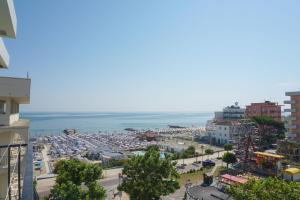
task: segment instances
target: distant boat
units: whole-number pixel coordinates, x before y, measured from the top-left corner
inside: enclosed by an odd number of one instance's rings
[[[138,131],[132,128],[127,128],[123,130],[125,130],[126,131],[135,132]]]
[[[180,129],[185,129],[187,127],[184,127],[176,125],[169,125],[168,124],[169,128]]]
[[[65,129],[64,128],[63,133],[67,135],[72,135],[76,133],[76,130],[74,129]]]

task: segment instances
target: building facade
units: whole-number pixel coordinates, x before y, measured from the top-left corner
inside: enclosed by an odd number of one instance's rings
[[[238,102],[236,102],[235,105],[225,107],[222,112],[215,112],[215,120],[236,120],[243,119],[245,116],[245,109],[241,108],[238,104]]]
[[[286,112],[287,114],[285,120],[286,134],[286,138],[287,139],[278,141],[277,153],[284,154],[286,158],[295,162],[300,162],[300,91],[296,91],[292,92],[286,92],[286,96],[290,97],[290,99],[283,102],[290,108],[284,109],[285,114]]]
[[[19,112],[19,108],[20,104],[29,104],[30,100],[30,90],[31,80],[27,78],[0,77],[0,199],[22,199],[21,193],[23,185],[24,173],[26,164],[25,160],[27,152],[27,148],[29,141],[29,121],[20,119]],[[13,0],[1,0],[0,3],[0,70],[8,68],[9,64],[9,55],[1,38],[16,38],[16,18]]]
[[[207,125],[206,133],[207,135],[210,139],[212,144],[221,145],[227,144],[229,143],[233,143],[233,136],[236,130],[236,129],[233,122],[229,121],[213,121],[215,122],[210,122],[209,125]]]
[[[295,141],[300,142],[300,91],[295,91],[297,92],[287,92],[286,95],[290,97],[290,100],[285,101],[284,103],[290,106],[290,108],[283,110],[289,115],[288,119],[289,119],[287,124],[286,125],[287,133],[288,131],[287,135],[291,141],[292,140]]]
[[[253,103],[250,105],[246,106],[246,112],[245,114],[247,118],[249,118],[261,116],[267,116],[272,118],[277,121],[281,121],[282,120],[281,109],[281,105],[280,105],[277,103],[272,102],[268,101],[266,101],[262,103]]]

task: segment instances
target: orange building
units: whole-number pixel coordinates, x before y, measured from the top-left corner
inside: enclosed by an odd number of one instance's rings
[[[287,91],[286,96],[290,96],[290,100],[284,102],[285,104],[289,104],[290,106],[290,108],[289,109],[285,109],[284,111],[290,113],[290,123],[286,125],[290,138],[296,139],[297,142],[300,142],[300,91],[296,91],[298,92],[288,92]]]
[[[266,101],[262,103],[253,103],[250,105],[246,106],[246,109],[245,116],[248,118],[260,116],[266,116],[271,117],[275,120],[280,121],[282,120],[281,115],[281,105],[278,105],[278,103],[270,102],[271,101]]]

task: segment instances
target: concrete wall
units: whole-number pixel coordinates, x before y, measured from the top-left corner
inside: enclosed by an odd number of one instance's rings
[[[4,77],[0,77],[0,98],[3,97],[10,98],[17,102],[21,104],[28,104],[30,101],[30,89],[31,81],[30,79],[16,78]]]
[[[8,174],[6,173],[0,173],[0,199],[5,199],[7,191],[7,186],[8,186],[7,182],[8,178]]]
[[[0,35],[7,37],[15,38],[16,37],[17,25],[17,20],[14,5],[13,0],[1,0],[0,3]]]
[[[215,138],[216,142],[219,144],[224,144],[228,143],[228,142],[230,138],[230,126],[222,125],[216,125],[216,130],[212,132],[212,137]]]
[[[7,126],[11,125],[19,120],[19,105],[11,99],[9,98],[0,97],[0,100],[5,102],[5,113],[0,113],[0,126]]]
[[[0,39],[0,68],[7,68],[9,64],[9,55],[3,42],[1,38]]]

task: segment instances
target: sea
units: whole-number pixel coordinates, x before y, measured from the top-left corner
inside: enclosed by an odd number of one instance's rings
[[[124,129],[129,128],[140,130],[159,129],[168,128],[168,125],[175,125],[187,127],[204,127],[207,121],[213,118],[213,113],[207,112],[193,112],[189,113],[179,112],[140,112],[132,113],[102,112],[23,112],[20,117],[30,120],[30,133],[31,137],[36,137],[46,135],[54,135],[61,134],[64,129],[69,128],[75,129],[81,133],[116,133],[124,131]]]

